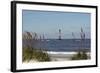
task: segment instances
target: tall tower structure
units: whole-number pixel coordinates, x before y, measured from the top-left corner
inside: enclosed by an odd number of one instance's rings
[[[61,29],[59,29],[59,40],[61,40]]]

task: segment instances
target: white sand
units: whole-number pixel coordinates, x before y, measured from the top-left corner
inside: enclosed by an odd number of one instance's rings
[[[51,59],[51,61],[63,61],[70,60],[70,58],[75,54],[61,54],[57,53],[59,54],[49,54],[49,55]]]

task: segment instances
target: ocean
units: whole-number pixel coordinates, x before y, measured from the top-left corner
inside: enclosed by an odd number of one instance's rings
[[[60,40],[56,39],[46,39],[42,40],[34,40],[36,41],[32,40],[23,40],[23,47],[25,47],[30,44],[32,44],[30,45],[36,49],[42,49],[47,51],[58,52],[76,52],[80,50],[81,51],[85,51],[90,52],[91,50],[91,40],[90,39],[86,39],[81,42],[81,39],[64,39]]]

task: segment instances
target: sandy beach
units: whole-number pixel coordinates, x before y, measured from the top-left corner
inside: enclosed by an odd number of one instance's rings
[[[49,54],[49,55],[51,59],[51,61],[63,61],[70,60],[70,58],[74,55],[69,54],[71,55],[67,54]]]
[[[77,54],[77,52],[45,52],[48,53],[49,57],[50,57],[51,61],[70,61],[73,56]],[[27,62],[27,61],[23,63],[32,63],[37,62],[39,61],[32,59],[34,60],[31,60]],[[90,60],[90,52],[87,52],[88,57]]]

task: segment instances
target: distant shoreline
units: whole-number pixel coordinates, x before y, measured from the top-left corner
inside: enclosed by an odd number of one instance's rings
[[[67,39],[72,40],[70,39],[77,40],[81,40],[81,38],[74,38],[76,39],[70,38],[63,38],[61,40],[65,40],[65,39],[69,40]],[[58,40],[60,39],[54,38],[48,38],[46,39],[43,40]],[[86,39],[91,40],[91,38],[90,38],[86,38],[83,40],[88,40]]]

